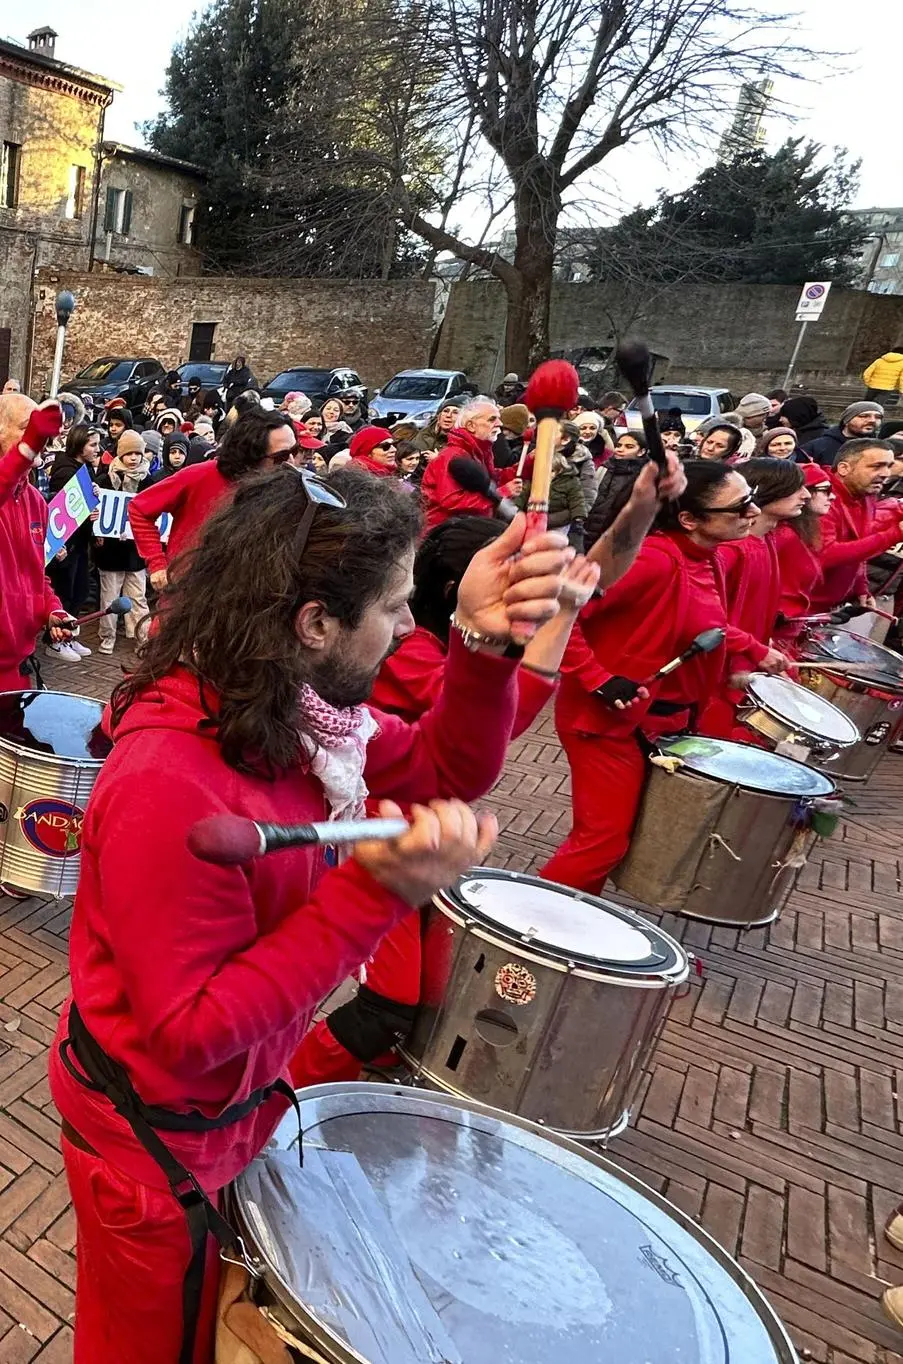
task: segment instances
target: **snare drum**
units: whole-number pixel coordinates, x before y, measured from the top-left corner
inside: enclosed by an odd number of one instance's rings
[[[82,825],[87,801],[103,762],[113,745],[100,729],[103,706],[90,698],[50,691],[0,692],[0,821],[4,845],[0,857],[0,881],[21,890],[60,896],[74,894],[78,882]]]
[[[855,725],[843,711],[806,687],[783,677],[754,673],[749,677],[748,697],[738,712],[738,717],[744,725],[763,738],[774,751],[805,762],[812,753],[823,761],[831,761],[842,751],[856,744],[861,737]]]
[[[714,923],[746,928],[770,922],[776,918],[815,842],[810,819],[819,802],[836,793],[835,783],[823,772],[757,746],[698,736],[659,742],[662,757],[678,761],[674,771],[666,765],[652,765],[628,854],[610,876],[620,890],[650,905]]]
[[[865,781],[871,776],[884,754],[903,713],[903,658],[891,650],[851,632],[830,626],[808,627],[801,648],[801,655],[808,660],[825,660],[825,670],[803,670],[801,677],[804,685],[845,712],[860,731],[860,742],[845,752],[837,775],[846,780]],[[831,672],[830,660],[847,663],[861,663],[867,672],[863,674]]]
[[[410,1036],[400,1052],[416,1077],[447,1093],[472,1098],[570,1134],[606,1139],[623,1130],[676,989],[687,980],[690,964],[683,948],[652,924],[611,902],[528,876],[484,867],[459,881],[456,888],[438,895],[426,914],[423,955],[426,964],[421,1007]]]
[[[251,1289],[258,1306],[298,1343],[300,1357],[335,1364],[660,1364],[798,1364],[797,1355],[779,1319],[746,1273],[689,1217],[606,1158],[533,1126],[469,1102],[426,1091],[348,1082],[299,1091],[305,1158],[302,1172],[297,1153],[298,1126],[293,1112],[282,1121],[268,1150],[237,1179],[228,1194],[229,1210],[257,1276]]]

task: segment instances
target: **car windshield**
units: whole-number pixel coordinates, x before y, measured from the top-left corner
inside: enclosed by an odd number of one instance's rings
[[[134,362],[126,360],[108,359],[98,359],[75,376],[78,381],[91,382],[116,382],[128,379],[131,374]]]
[[[407,400],[429,400],[441,398],[447,390],[448,382],[447,377],[429,376],[395,376],[382,391],[383,397]]]
[[[221,384],[227,367],[224,363],[220,364],[189,363],[179,367],[178,371],[184,383],[186,383],[193,378],[199,379],[204,387],[213,387]]]
[[[682,414],[692,416],[708,416],[712,411],[711,395],[704,393],[688,393],[654,388],[649,392],[656,412],[666,412],[672,408],[679,408]],[[636,410],[636,399],[629,404],[631,410]]]
[[[298,390],[306,393],[315,392],[321,393],[325,391],[331,372],[327,370],[315,369],[294,369],[281,372],[266,385],[267,389],[283,393]]]

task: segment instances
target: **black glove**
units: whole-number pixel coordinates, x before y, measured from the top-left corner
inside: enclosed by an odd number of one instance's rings
[[[595,694],[606,704],[612,706],[619,701],[625,704],[636,699],[641,685],[626,677],[615,675],[595,690]]]

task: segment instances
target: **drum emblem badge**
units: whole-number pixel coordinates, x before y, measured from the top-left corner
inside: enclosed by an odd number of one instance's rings
[[[508,962],[497,970],[495,977],[495,989],[498,996],[506,1002],[521,1006],[532,1004],[537,992],[537,982],[535,976],[525,967],[518,963]]]
[[[640,1255],[661,1279],[666,1283],[671,1285],[682,1286],[679,1276],[668,1264],[664,1257],[657,1253],[651,1245],[647,1244],[640,1247]]]
[[[16,810],[15,816],[27,841],[38,851],[52,857],[67,858],[79,854],[84,811],[79,807],[57,798],[41,798],[29,802]]]

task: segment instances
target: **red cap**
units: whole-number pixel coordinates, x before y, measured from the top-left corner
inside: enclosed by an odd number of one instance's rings
[[[306,431],[297,433],[297,442],[300,448],[312,451],[320,450],[326,447],[326,442],[320,440],[311,433]]]
[[[809,488],[826,485],[831,486],[831,483],[829,471],[823,466],[817,463],[811,463],[803,466],[804,485]]]

